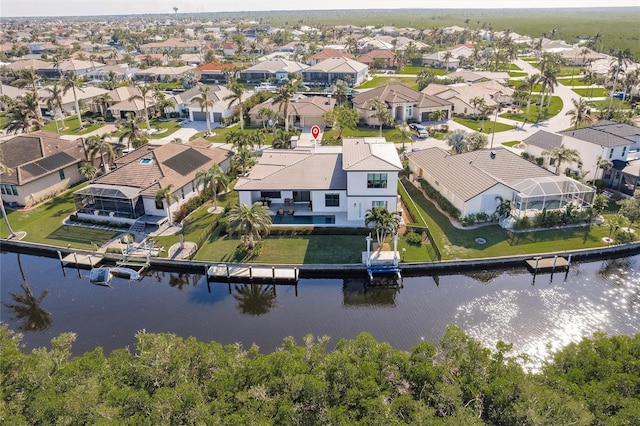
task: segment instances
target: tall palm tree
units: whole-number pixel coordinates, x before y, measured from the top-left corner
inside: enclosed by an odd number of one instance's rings
[[[539,81],[539,74],[533,74],[528,76],[523,79],[523,86],[525,87],[528,94],[527,100],[527,104],[525,118],[523,122],[523,127],[525,122],[529,120],[529,115],[532,98],[533,89]]]
[[[400,134],[400,138],[402,143],[402,153],[406,152],[405,151],[405,141],[407,140],[411,140],[411,134],[405,121],[400,125],[396,126],[396,128]]]
[[[279,110],[283,113],[285,125],[285,131],[289,131],[289,123],[288,108],[291,100],[295,93],[296,85],[292,84],[289,82],[279,87],[273,99],[273,105],[279,105]]]
[[[96,176],[97,174],[97,170],[91,163],[87,162],[85,162],[80,166],[78,170],[81,176],[87,180],[89,181],[93,180]]]
[[[49,94],[48,101],[49,109],[53,109],[54,113],[54,119],[56,126],[57,131],[59,131],[58,124],[58,120],[59,118],[62,124],[60,128],[64,128],[64,119],[62,111],[63,109],[62,103],[63,90],[56,81],[51,87],[47,87],[46,89]]]
[[[369,101],[370,108],[374,111],[371,116],[377,120],[379,124],[379,136],[382,137],[382,129],[384,125],[390,124],[393,120],[391,113],[388,108],[387,104],[379,98],[375,98]]]
[[[397,233],[401,219],[400,212],[389,212],[385,207],[373,207],[367,211],[365,217],[365,226],[373,225],[376,235],[376,240],[379,248],[381,248],[388,235],[394,235]]]
[[[129,150],[133,148],[137,148],[147,143],[147,135],[139,126],[139,120],[129,113],[127,120],[120,125],[121,133],[119,137],[119,142],[127,141],[127,145]]]
[[[218,164],[213,164],[209,169],[198,171],[196,175],[196,180],[198,187],[201,183],[203,186],[203,192],[210,192],[214,201],[214,208],[217,208],[217,195],[220,190],[228,190],[229,178],[227,175]]]
[[[24,68],[17,73],[17,79],[13,83],[16,87],[23,88],[29,88],[39,102],[38,89],[37,84],[42,78],[37,74],[33,68]],[[39,106],[36,110],[36,117],[38,120],[42,120],[42,116]]]
[[[540,74],[541,93],[541,97],[540,106],[538,112],[538,121],[540,120],[544,107],[545,96],[549,91],[549,103],[551,100],[551,95],[558,84],[556,75],[558,70],[558,66],[553,66],[553,64],[548,64]]]
[[[95,102],[98,103],[102,117],[106,116],[107,110],[109,107],[110,102],[114,100],[108,92],[98,96],[95,98]]]
[[[268,234],[272,223],[268,210],[259,201],[250,206],[244,203],[240,203],[231,208],[228,214],[229,223],[228,228],[231,234],[239,233],[251,250],[255,247],[255,239]]]
[[[243,104],[243,96],[245,92],[244,86],[236,81],[235,81],[230,84],[228,88],[232,93],[222,99],[229,102],[228,106],[229,108],[234,104],[238,104],[240,127],[243,131],[244,127]]]
[[[549,150],[542,151],[542,155],[548,156],[555,160],[556,164],[556,169],[555,171],[556,175],[559,175],[562,162],[580,162],[580,154],[578,150],[569,148],[563,145],[561,145]]]
[[[173,188],[173,184],[169,184],[164,188],[160,189],[156,192],[155,197],[156,202],[161,203],[164,205],[166,204],[166,211],[169,223],[169,224],[173,224],[171,214],[170,207],[173,202],[178,200],[180,198],[176,194],[172,192]]]
[[[615,92],[617,88],[619,78],[625,74],[626,69],[630,64],[631,62],[626,53],[619,49],[618,49],[615,55],[610,62],[610,74],[613,76],[614,80],[610,93],[610,97],[609,110],[611,110],[612,105]]]
[[[483,97],[477,96],[473,98],[472,98],[470,102],[474,109],[474,117],[477,121],[478,115],[478,113],[486,103],[485,99]]]
[[[144,115],[147,131],[150,132],[151,130],[148,109],[148,100],[147,96],[154,88],[150,85],[136,85],[134,86],[138,89],[139,93],[132,96],[130,100],[140,99],[143,103],[143,107]]]
[[[255,159],[253,154],[249,149],[243,148],[236,151],[232,157],[230,162],[232,172],[238,175],[243,175],[249,167],[252,167],[255,163]]]
[[[34,102],[33,104],[34,97],[32,93],[27,93],[21,97],[18,101],[11,103],[5,117],[6,121],[3,127],[8,134],[21,132],[26,133],[30,132],[34,128],[38,129],[42,127],[42,121],[37,118],[33,109]]]
[[[98,155],[100,157],[104,173],[109,173],[109,162],[116,158],[116,153],[111,143],[106,138],[110,136],[106,133],[102,135],[94,135],[87,138],[86,142],[89,158],[92,163]]]
[[[211,133],[211,126],[210,121],[209,108],[212,108],[215,104],[215,100],[210,97],[210,92],[211,88],[208,86],[200,86],[199,91],[200,95],[192,99],[199,104],[201,110],[204,110],[206,122],[208,133]]]
[[[4,205],[4,203],[0,197],[0,209],[6,226],[11,238],[15,237],[16,235],[11,226],[7,217],[6,211]],[[2,163],[3,160],[1,156],[3,151],[0,151],[0,175],[5,174],[9,174],[13,172],[11,168]]]
[[[589,113],[590,112],[590,108],[587,102],[582,98],[578,100],[572,97],[572,101],[574,108],[568,111],[565,115],[571,116],[571,122],[574,126],[574,129],[577,129],[581,124],[585,123],[592,124],[592,118]]]
[[[80,87],[84,81],[74,73],[70,71],[67,71],[60,81],[62,85],[63,89],[63,94],[65,94],[70,90],[72,91],[74,99],[74,106],[77,116],[79,123],[79,129],[84,129],[82,120],[81,113],[78,101],[77,91],[85,91]]]

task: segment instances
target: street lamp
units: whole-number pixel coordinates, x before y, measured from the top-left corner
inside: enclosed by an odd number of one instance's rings
[[[490,149],[492,149],[495,135],[496,127],[498,112],[500,108],[501,104],[501,99],[502,93],[503,92],[499,91],[494,94],[494,100],[497,100],[497,105],[495,111],[493,128],[491,140]]]

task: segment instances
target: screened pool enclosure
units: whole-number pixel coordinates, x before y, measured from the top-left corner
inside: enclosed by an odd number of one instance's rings
[[[563,176],[550,176],[546,177],[528,178],[512,185],[514,192],[512,203],[512,216],[519,218],[527,216],[531,217],[545,210],[552,210],[563,209],[569,204],[578,209],[590,207],[592,205],[595,194],[594,189],[574,179]]]
[[[136,220],[145,214],[143,201],[139,194],[140,190],[136,188],[120,186],[93,184],[75,192],[73,195],[77,213],[98,216],[104,216],[114,218]]]

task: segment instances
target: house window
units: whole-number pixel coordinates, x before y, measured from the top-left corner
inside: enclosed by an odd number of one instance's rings
[[[613,156],[614,152],[614,148],[611,148],[609,153],[609,157],[607,158],[611,159]]]
[[[17,185],[11,185],[11,194],[15,196],[19,195],[18,194]]]
[[[626,154],[627,147],[625,145],[622,150],[622,156],[623,158]]]
[[[387,209],[387,201],[372,201],[372,208],[380,207],[381,208]]]
[[[413,117],[413,105],[407,105],[405,111],[405,118],[409,117]]]
[[[325,206],[328,207],[338,207],[339,205],[339,194],[335,193],[329,193],[325,194]]]
[[[163,200],[156,199],[155,201],[155,205],[156,209],[161,210],[165,209],[164,208]]]
[[[64,170],[59,170],[59,174],[60,180],[64,180],[65,179],[65,175]]]
[[[281,192],[279,191],[261,191],[260,196],[262,198],[270,198],[277,199],[281,198]]]
[[[181,188],[181,197],[184,201],[185,197],[184,188],[185,187]]]
[[[367,176],[367,188],[387,188],[387,173],[368,173]]]

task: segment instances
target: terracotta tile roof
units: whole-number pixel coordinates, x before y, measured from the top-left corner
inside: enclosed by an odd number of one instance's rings
[[[199,72],[214,71],[221,71],[227,69],[233,68],[235,64],[229,63],[212,62],[205,64],[196,68]]]
[[[447,107],[452,104],[449,101],[417,91],[401,84],[389,84],[362,93],[355,96],[352,100],[353,104],[359,106],[360,108],[365,107],[368,102],[377,98],[390,104],[405,103],[414,103],[418,108],[441,107]]]

